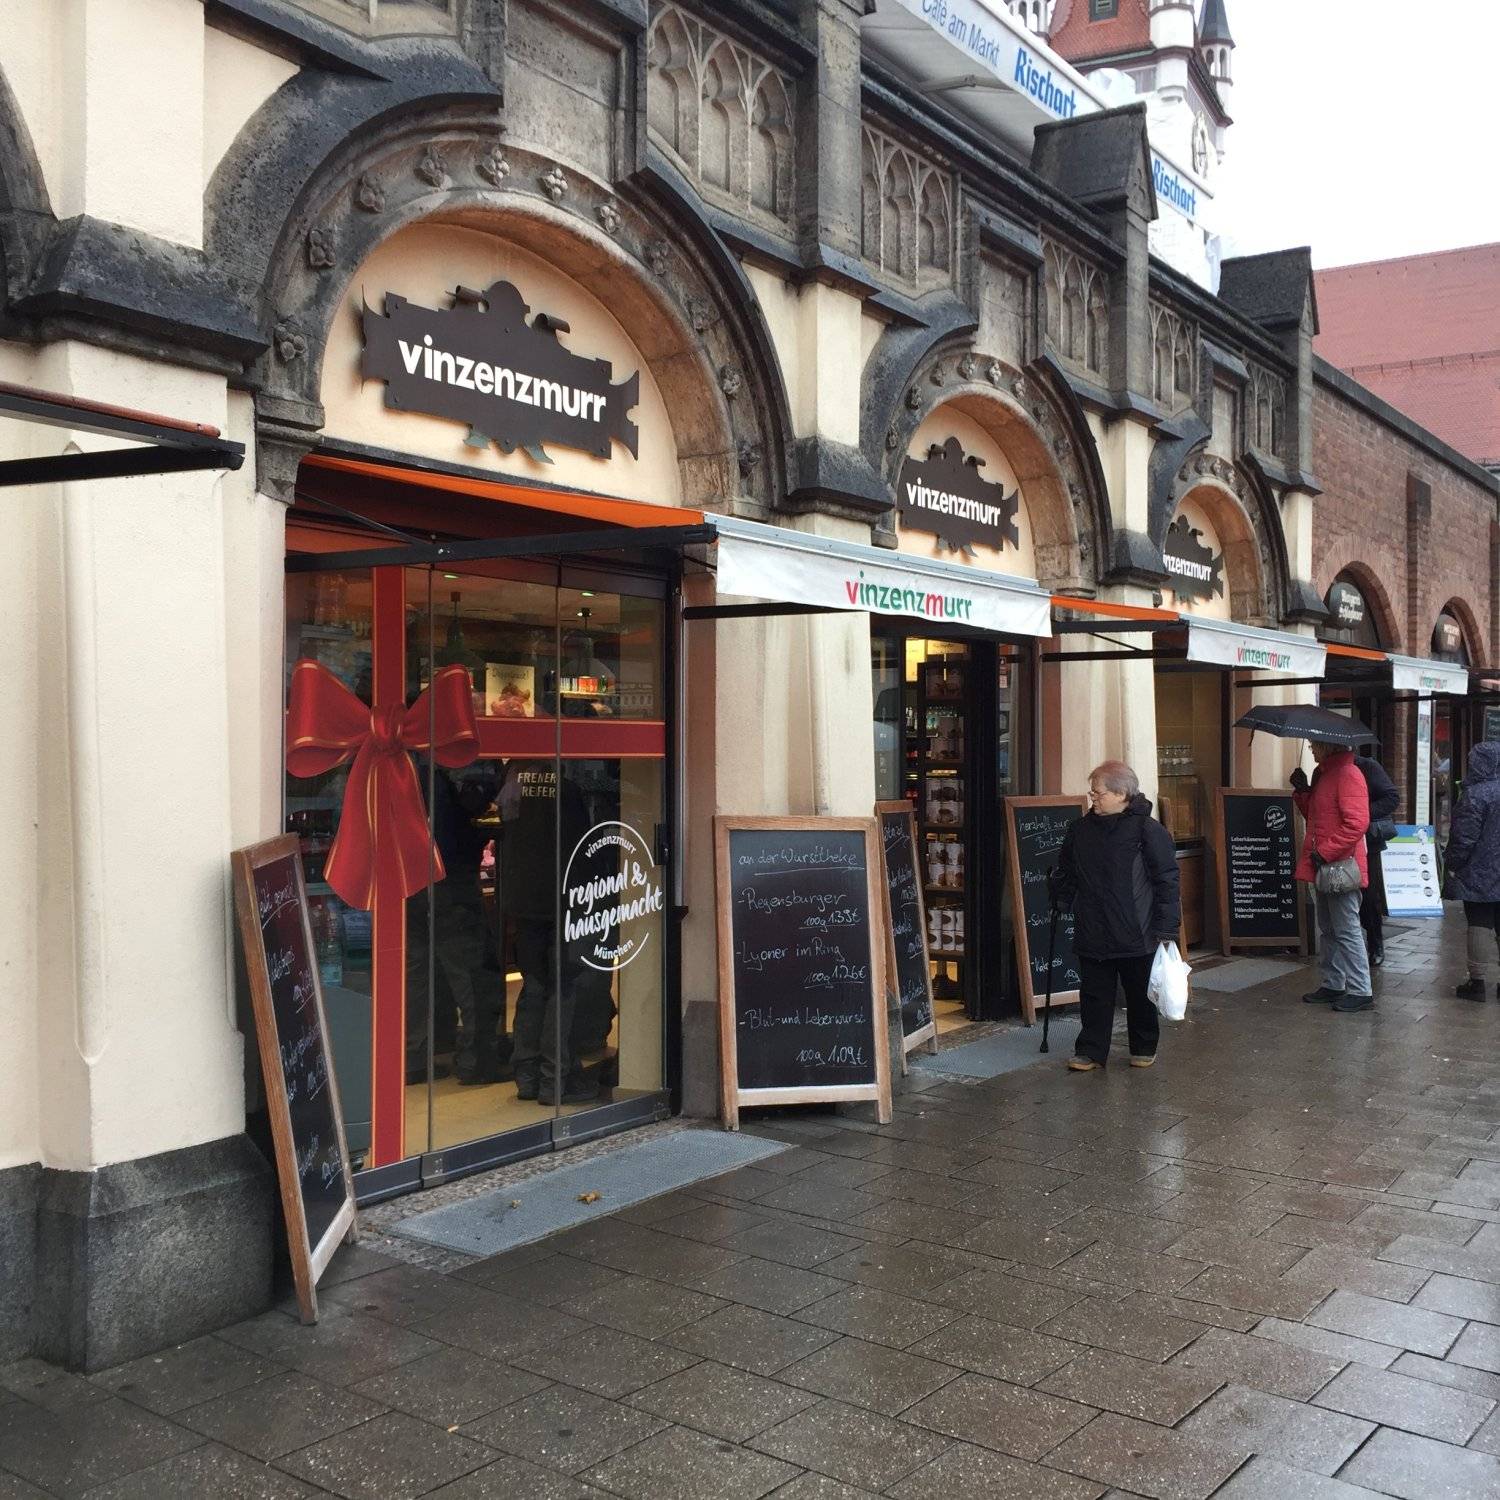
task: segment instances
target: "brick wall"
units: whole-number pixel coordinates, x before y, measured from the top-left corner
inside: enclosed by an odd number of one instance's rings
[[[1382,640],[1389,649],[1413,656],[1430,656],[1432,631],[1441,610],[1453,603],[1466,630],[1472,663],[1481,667],[1500,664],[1500,591],[1497,586],[1496,494],[1342,392],[1319,380],[1314,395],[1314,471],[1326,489],[1316,502],[1313,529],[1313,585],[1323,595],[1340,572],[1352,573],[1375,611]],[[1403,795],[1402,819],[1411,815],[1415,712],[1411,704],[1387,704],[1379,717],[1380,757]]]

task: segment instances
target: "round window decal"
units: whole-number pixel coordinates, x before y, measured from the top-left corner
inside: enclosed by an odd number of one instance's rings
[[[650,931],[629,930],[641,919],[661,912],[664,900],[661,872],[644,837],[629,825],[616,820],[597,824],[579,840],[569,858],[563,880],[563,937],[582,963],[598,971],[611,972],[632,962],[648,946]]]

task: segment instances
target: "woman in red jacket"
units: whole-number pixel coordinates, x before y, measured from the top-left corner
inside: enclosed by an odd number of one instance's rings
[[[1320,940],[1321,987],[1302,998],[1308,1003],[1331,1003],[1334,1009],[1347,1012],[1365,1010],[1373,1006],[1369,961],[1359,917],[1361,892],[1369,880],[1365,836],[1370,821],[1368,787],[1350,749],[1314,741],[1309,747],[1317,764],[1310,786],[1300,767],[1291,776],[1297,806],[1307,822],[1296,878],[1313,885]],[[1351,858],[1359,871],[1359,886],[1348,890],[1330,893],[1316,888],[1318,869]]]

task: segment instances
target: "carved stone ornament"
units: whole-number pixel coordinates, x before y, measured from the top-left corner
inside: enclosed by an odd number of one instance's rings
[[[913,385],[908,391],[905,398],[906,407],[913,412],[920,409],[923,399],[920,389]]]
[[[596,215],[604,231],[613,238],[618,232],[622,223],[622,217],[617,207],[611,203],[606,203],[597,208]]]
[[[742,476],[747,476],[760,465],[762,456],[761,444],[751,439],[742,437],[737,446],[738,467]]]
[[[958,366],[958,373],[961,380],[968,382],[973,380],[978,367],[978,361],[975,355],[971,352],[965,354],[961,359]]]
[[[654,239],[645,244],[643,251],[645,262],[654,275],[661,277],[665,275],[669,267],[669,248],[665,241]]]
[[[294,321],[285,318],[276,324],[273,331],[273,345],[278,356],[283,362],[292,363],[304,356],[308,349],[308,340]]]
[[[687,308],[691,325],[696,333],[702,334],[719,320],[719,313],[711,301],[706,298],[694,296],[689,298]]]
[[[416,166],[416,175],[433,188],[443,188],[449,183],[449,173],[447,161],[441,150],[434,146],[428,146]]]
[[[559,203],[568,191],[568,181],[558,166],[553,166],[539,181],[546,195],[555,203]]]
[[[325,271],[333,268],[336,262],[335,238],[333,230],[325,225],[311,228],[308,232],[306,243],[306,255],[308,266],[314,271]]]
[[[732,365],[726,365],[721,368],[719,375],[719,381],[721,389],[727,398],[732,399],[739,393],[743,384],[743,378],[738,368]]]
[[[900,443],[900,437],[896,428],[893,426],[888,428],[885,438],[885,446],[888,451],[895,451],[898,447]]]
[[[1005,375],[1004,367],[997,361],[991,361],[988,366],[986,372],[987,377],[991,384],[998,387],[1004,383]]]
[[[377,213],[384,210],[386,199],[386,191],[381,179],[372,172],[365,172],[360,178],[355,191],[355,203],[364,212]]]
[[[511,170],[510,165],[498,140],[476,161],[476,172],[496,189],[501,186]]]
[[[944,365],[940,362],[933,366],[929,377],[933,385],[939,387],[944,385],[946,377],[946,373]]]

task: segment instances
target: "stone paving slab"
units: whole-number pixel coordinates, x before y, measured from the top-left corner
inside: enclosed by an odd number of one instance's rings
[[[1363,1496],[1500,1498],[1500,1208],[1500,1086],[1492,1072],[1495,1013],[1449,997],[1463,971],[1461,922],[1393,931],[1373,1013],[1344,1017],[1300,1004],[1303,972],[1233,991],[1201,987],[1188,1022],[1167,1031],[1156,1069],[1068,1075],[1065,1045],[1041,1059],[1034,1030],[1005,1042],[1031,1061],[988,1078],[917,1068],[889,1126],[825,1110],[748,1115],[741,1136],[683,1132],[753,1152],[683,1181],[652,1178],[653,1195],[615,1194],[545,1239],[484,1256],[447,1250],[425,1269],[364,1247],[340,1254],[322,1282],[323,1322],[304,1329],[286,1308],[88,1378],[26,1359],[0,1369],[0,1500],[87,1494],[91,1500],[439,1496],[446,1500],[858,1500],[862,1497],[997,1500],[1357,1500]],[[531,1172],[504,1202],[599,1188],[603,1158]],[[421,1197],[376,1211],[385,1232],[434,1214]]]

